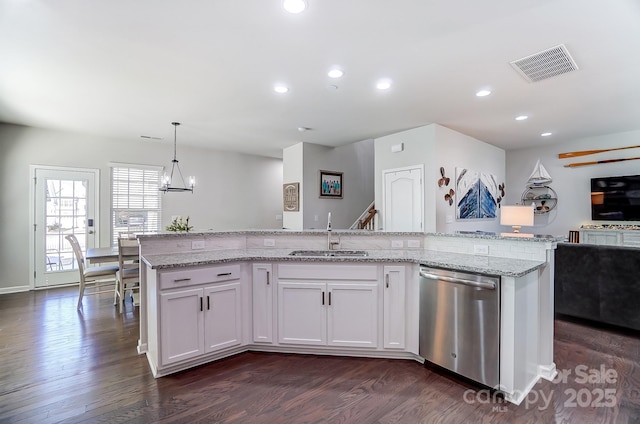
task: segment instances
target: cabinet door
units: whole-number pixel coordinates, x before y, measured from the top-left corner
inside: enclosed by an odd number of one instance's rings
[[[205,352],[210,352],[241,344],[242,339],[241,320],[241,286],[239,281],[234,283],[222,284],[204,288],[204,332]]]
[[[273,303],[272,264],[253,264],[252,294],[253,306],[253,341],[263,343],[273,343]]]
[[[377,347],[378,323],[378,282],[353,284],[343,283],[328,283],[327,309],[328,315],[328,345],[337,346],[362,347]]]
[[[204,353],[203,332],[203,315],[201,311],[203,289],[188,289],[166,293],[160,295],[161,343],[161,356],[163,365],[169,364],[198,356]]]
[[[384,266],[383,307],[383,328],[384,348],[388,348],[405,349],[405,318],[406,314],[405,301],[405,266]]]
[[[279,282],[278,287],[278,339],[280,343],[286,343],[316,345],[326,345],[326,305],[328,297],[326,291],[326,284],[322,283],[294,282]]]

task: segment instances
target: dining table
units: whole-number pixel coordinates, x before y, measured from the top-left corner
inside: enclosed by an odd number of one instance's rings
[[[118,262],[118,247],[117,246],[113,247],[106,247],[88,248],[86,252],[86,258],[88,264],[97,264],[113,262]]]

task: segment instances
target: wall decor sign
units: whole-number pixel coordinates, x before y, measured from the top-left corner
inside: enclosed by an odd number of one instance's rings
[[[343,198],[343,173],[341,172],[320,170],[320,198]]]
[[[297,182],[295,183],[291,183],[283,184],[283,211],[299,211],[299,183]]]
[[[456,219],[495,219],[499,202],[500,190],[495,176],[491,174],[474,171],[466,168],[456,168]]]

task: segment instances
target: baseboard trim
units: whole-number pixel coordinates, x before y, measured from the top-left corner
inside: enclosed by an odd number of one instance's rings
[[[17,286],[4,288],[0,288],[0,294],[8,294],[12,293],[25,292],[31,290],[31,287],[27,285],[28,286]]]

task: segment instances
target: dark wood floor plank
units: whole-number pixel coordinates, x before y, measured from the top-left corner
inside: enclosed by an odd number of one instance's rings
[[[525,402],[517,407],[498,398],[483,397],[481,388],[448,373],[424,367],[414,361],[248,352],[159,379],[152,378],[145,356],[137,355],[138,321],[137,312],[129,302],[123,315],[116,312],[110,295],[86,297],[82,312],[75,311],[76,291],[70,287],[33,292],[0,295],[0,423],[212,423],[421,423],[607,423],[640,424],[640,338],[638,333],[578,321],[560,320],[555,322],[555,361],[560,372],[571,372],[565,380],[539,382]],[[577,374],[581,366],[588,370],[614,370],[617,374],[616,382],[581,382]],[[586,405],[606,389],[613,394],[613,406]]]

